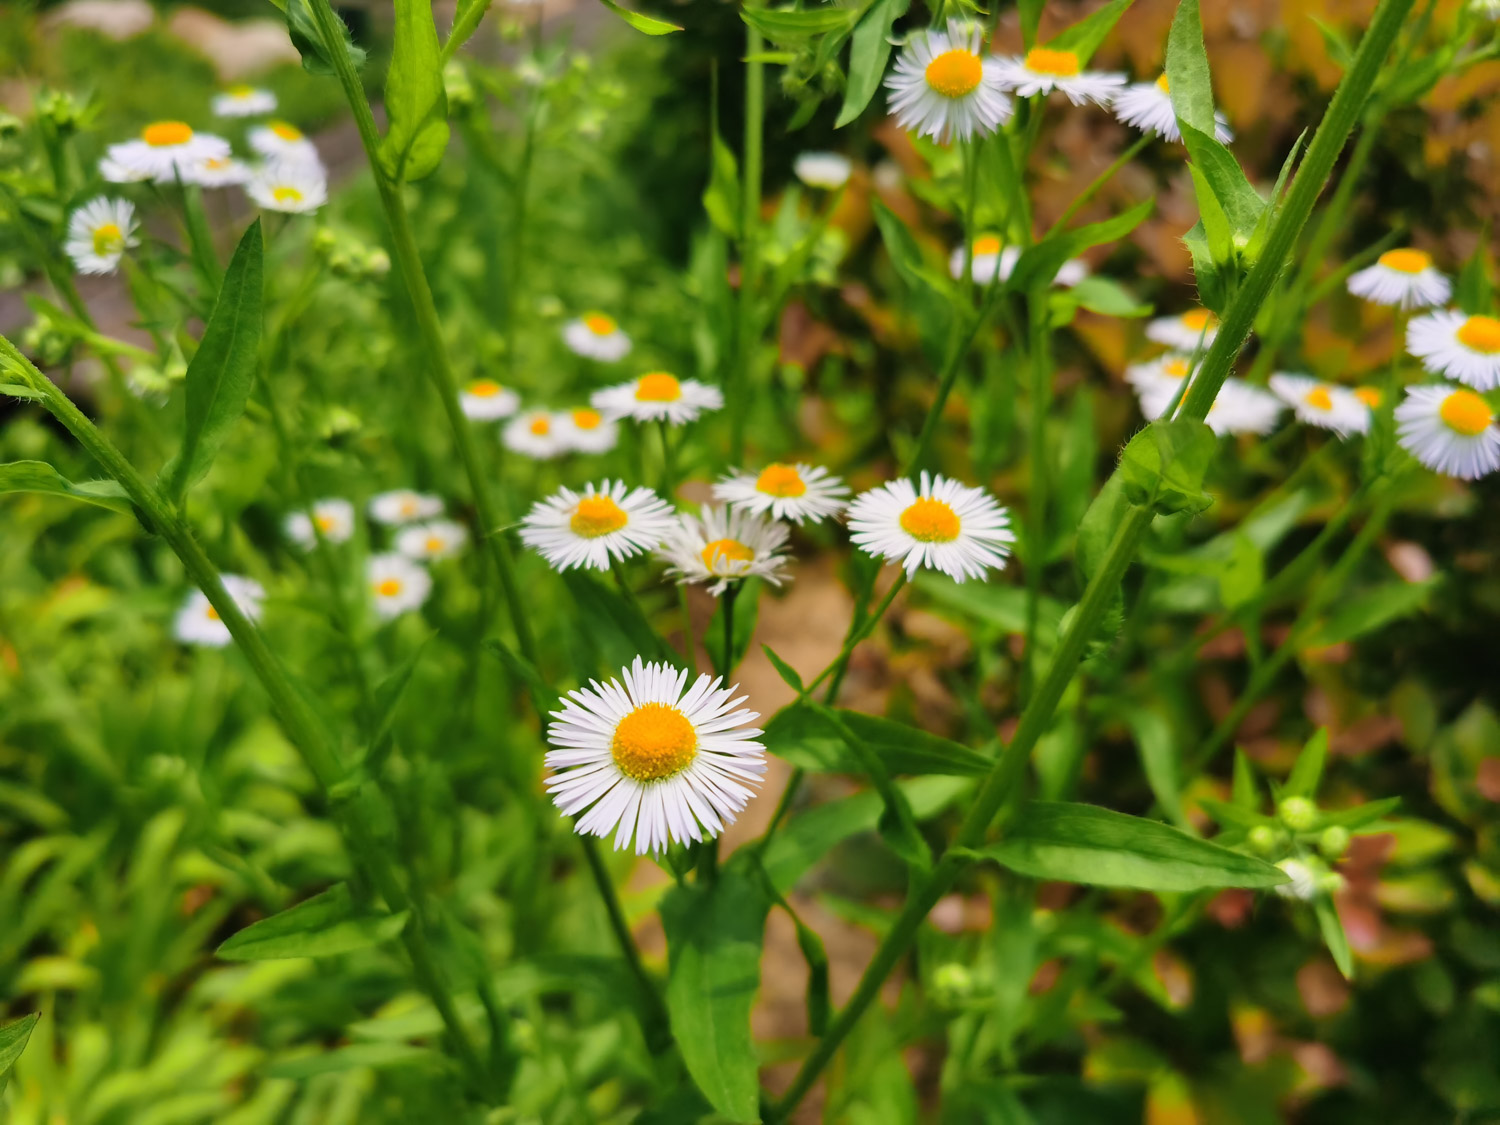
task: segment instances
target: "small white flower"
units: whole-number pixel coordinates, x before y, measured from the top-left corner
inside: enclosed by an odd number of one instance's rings
[[[1181,133],[1170,97],[1167,75],[1163,74],[1154,82],[1129,84],[1114,97],[1112,108],[1118,121],[1146,132],[1153,132],[1163,139],[1174,142],[1181,141]],[[1215,113],[1215,138],[1227,145],[1234,137],[1223,114]]]
[[[1022,253],[1020,246],[1002,246],[999,236],[985,235],[974,240],[970,270],[971,276],[977,284],[988,284],[997,277],[1003,282],[1009,280]],[[1068,259],[1061,265],[1053,279],[1053,284],[1071,288],[1088,276],[1088,265],[1079,259]],[[962,278],[965,253],[964,246],[958,246],[951,252],[949,263],[951,276],[956,280]]]
[[[319,538],[330,543],[344,543],[353,535],[355,517],[353,504],[342,498],[325,498],[314,503],[311,514],[304,512],[293,512],[286,517],[285,528],[288,537],[304,549],[310,550],[317,545]]]
[[[614,680],[569,692],[548,728],[546,764],[554,773],[546,785],[562,815],[582,815],[576,825],[577,832],[602,837],[614,833],[616,850],[634,843],[636,854],[664,851],[669,843],[716,838],[747,804],[766,769],[759,729],[748,727],[760,716],[743,707],[738,687],[722,688],[720,679],[702,675],[687,689],[687,673],[664,664],[647,664],[639,657]]]
[[[205,159],[230,157],[231,151],[228,140],[209,134],[197,133],[187,124],[177,121],[159,121],[145,127],[140,138],[109,146],[100,166],[101,174],[112,182],[133,182],[153,180],[159,183],[173,183],[180,177],[186,183],[195,167]]]
[[[639,487],[628,491],[624,482],[606,480],[598,486],[589,485],[580,493],[564,487],[557,494],[537,502],[522,522],[521,541],[539,552],[555,570],[566,570],[584,566],[606,571],[612,562],[657,548],[674,527],[672,508],[653,491]]]
[[[1191,373],[1191,357],[1179,353],[1169,352],[1153,359],[1127,366],[1125,378],[1140,396],[1155,398],[1165,393],[1168,401],[1176,394],[1183,381]]]
[[[841,154],[826,152],[804,152],[794,159],[793,170],[798,179],[808,186],[831,191],[843,187],[851,175],[852,167],[850,160]]]
[[[946,31],[933,28],[915,33],[907,42],[884,84],[890,92],[889,106],[899,125],[908,131],[933,138],[942,143],[992,134],[1012,116],[1013,105],[1002,89],[999,61],[984,54],[982,28],[970,21],[950,21]]]
[[[1351,293],[1374,303],[1408,309],[1441,305],[1449,299],[1452,287],[1447,277],[1434,267],[1430,255],[1420,250],[1406,248],[1388,251],[1379,256],[1375,264],[1352,274],[1347,281],[1347,288]]]
[[[1449,376],[1482,392],[1500,387],[1500,319],[1486,315],[1467,316],[1461,311],[1446,310],[1429,313],[1413,319],[1408,326],[1407,349],[1432,374]]]
[[[225,647],[232,639],[229,630],[203,592],[193,589],[174,619],[174,635],[181,643],[211,647]],[[258,582],[246,577],[230,574],[222,574],[221,579],[226,591],[242,613],[253,622],[260,619],[265,590]]]
[[[1330,430],[1342,437],[1367,432],[1370,422],[1370,409],[1354,391],[1297,374],[1275,373],[1269,379],[1269,389],[1290,406],[1298,419],[1307,424]]]
[[[616,422],[608,420],[597,410],[585,407],[556,413],[553,417],[554,429],[564,446],[578,452],[596,454],[607,452],[615,447],[618,441],[619,427]]]
[[[369,515],[375,522],[389,526],[405,524],[413,521],[430,519],[441,514],[444,507],[442,499],[436,495],[418,493],[407,488],[379,493],[371,499],[368,506]]]
[[[1394,409],[1399,443],[1426,467],[1447,475],[1468,480],[1484,477],[1500,469],[1500,426],[1496,425],[1495,412],[1487,402],[1473,391],[1448,384],[1408,387],[1405,400]]]
[[[741,510],[704,505],[701,516],[682,513],[657,556],[668,564],[668,573],[677,576],[679,583],[711,583],[709,593],[720,596],[731,582],[753,576],[763,578],[774,585],[780,585],[784,568],[789,561],[784,553],[789,533],[786,524]]]
[[[681,380],[667,372],[650,372],[634,380],[598,391],[591,395],[591,404],[612,421],[629,417],[640,422],[663,420],[677,426],[693,421],[703,412],[721,409],[724,404],[722,393],[718,388],[692,380]]]
[[[300,161],[281,161],[257,171],[246,186],[246,192],[255,203],[263,209],[286,213],[300,214],[314,212],[327,201],[327,186],[326,173],[320,164]]]
[[[631,350],[631,339],[621,330],[614,318],[599,312],[591,312],[579,318],[566,322],[563,328],[564,342],[574,354],[604,362],[615,362],[625,357]]]
[[[1308,863],[1295,858],[1288,858],[1279,862],[1275,865],[1289,877],[1290,882],[1276,885],[1272,888],[1276,894],[1284,898],[1306,901],[1310,901],[1316,897],[1319,890],[1321,873]]]
[[[1225,380],[1204,421],[1220,436],[1244,433],[1264,434],[1273,429],[1285,409],[1279,397],[1232,377]],[[1164,382],[1136,386],[1142,414],[1152,420],[1162,417],[1176,395],[1178,386]]]
[[[545,460],[557,457],[568,451],[556,426],[554,415],[546,410],[539,409],[519,413],[506,424],[501,433],[501,440],[506,448],[536,460]]]
[[[125,250],[140,244],[135,235],[134,205],[130,201],[99,196],[74,211],[69,221],[65,250],[79,272],[86,274],[109,274],[115,271]]]
[[[182,178],[185,183],[193,183],[203,187],[214,187],[237,186],[247,183],[253,175],[251,168],[234,157],[206,157],[183,171]]]
[[[284,121],[277,120],[251,129],[246,138],[251,149],[270,163],[288,162],[321,164],[316,147],[300,129]]]
[[[801,463],[776,463],[768,464],[760,473],[744,472],[728,474],[713,486],[713,495],[715,499],[754,514],[769,514],[775,519],[801,524],[804,520],[814,522],[838,515],[847,506],[850,488],[824,468]]]
[[[1214,342],[1219,326],[1218,318],[1209,310],[1197,307],[1177,316],[1154,319],[1147,324],[1146,334],[1148,339],[1175,349],[1191,353],[1199,347],[1200,340],[1205,351]]]
[[[852,541],[867,553],[903,565],[909,576],[924,566],[944,572],[959,583],[970,577],[983,579],[990,568],[1003,568],[1013,536],[1006,510],[981,489],[964,486],[940,475],[933,477],[923,471],[918,487],[904,477],[858,495],[849,509],[848,519]]]
[[[1039,46],[1033,48],[1023,57],[1013,57],[1000,60],[998,75],[1002,89],[1012,90],[1020,97],[1044,96],[1057,89],[1065,94],[1074,105],[1083,105],[1090,102],[1107,107],[1125,84],[1125,76],[1115,73],[1083,71],[1076,51]]]
[[[511,416],[519,407],[519,396],[513,391],[490,379],[482,378],[470,381],[460,392],[460,405],[466,417],[478,421],[498,420]]]
[[[1470,0],[1469,7],[1475,13],[1491,19],[1500,18],[1500,0]]]
[[[395,545],[398,553],[415,560],[433,560],[447,558],[457,554],[465,547],[468,535],[467,530],[462,524],[447,520],[434,520],[429,522],[407,526],[397,534]]]
[[[366,563],[366,580],[376,615],[383,619],[390,619],[418,608],[425,602],[431,590],[432,580],[430,574],[421,566],[404,555],[395,553],[384,553],[371,556]]]
[[[213,97],[212,108],[214,115],[222,117],[243,117],[260,116],[273,112],[278,104],[274,94],[269,91],[245,85],[236,85]]]

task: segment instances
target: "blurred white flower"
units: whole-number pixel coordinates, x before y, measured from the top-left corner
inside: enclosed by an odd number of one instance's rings
[[[233,118],[242,117],[260,116],[273,112],[277,105],[277,99],[272,92],[247,85],[235,85],[213,97],[212,110],[216,116]]]
[[[198,133],[181,121],[159,121],[146,126],[139,138],[109,146],[100,166],[101,174],[110,182],[132,182],[151,180],[160,183],[189,182],[195,168],[204,160],[228,158],[231,154],[229,141],[210,134]]]
[[[86,274],[109,274],[115,271],[125,250],[140,244],[135,235],[134,205],[130,201],[99,196],[74,211],[69,221],[65,250],[79,272]]]
[[[1441,305],[1449,299],[1452,287],[1447,277],[1433,266],[1431,256],[1424,251],[1406,248],[1384,252],[1374,264],[1351,275],[1346,284],[1351,293],[1374,303],[1408,309]]]
[[[1090,102],[1107,107],[1125,84],[1125,76],[1115,73],[1083,71],[1077,54],[1070,50],[1037,46],[1024,55],[999,60],[998,75],[1001,88],[1014,91],[1020,97],[1045,96],[1055,90],[1063,92],[1074,105],[1083,105]]]
[[[621,359],[631,351],[631,340],[620,328],[614,318],[599,312],[591,312],[579,318],[566,322],[563,328],[564,342],[574,354],[604,362],[614,362]]]
[[[433,560],[447,558],[460,553],[466,545],[468,536],[467,529],[461,524],[448,520],[434,520],[404,527],[396,537],[396,548],[402,555],[415,560]]]
[[[288,537],[304,549],[311,549],[317,545],[319,538],[332,543],[341,543],[350,539],[354,530],[354,505],[347,500],[339,498],[325,498],[314,503],[311,514],[304,512],[293,512],[286,517],[285,528]]]
[[[1448,384],[1408,387],[1405,400],[1395,409],[1399,443],[1425,466],[1443,474],[1468,480],[1484,477],[1500,469],[1500,431],[1491,405],[1473,391]]]
[[[228,628],[205,594],[198,590],[192,590],[174,619],[174,634],[181,643],[211,647],[222,647],[230,643],[232,638]],[[258,582],[246,577],[224,573],[220,579],[226,591],[242,613],[253,622],[260,619],[265,590]]]
[[[794,158],[793,169],[797,178],[810,187],[833,190],[843,187],[850,177],[852,166],[848,158],[840,154],[825,152],[805,152]]]
[[[432,582],[430,574],[421,566],[404,555],[395,553],[371,555],[366,564],[366,579],[376,614],[383,619],[389,619],[419,608],[425,601],[430,593]]]
[[[648,552],[658,547],[673,528],[673,509],[652,490],[638,487],[627,491],[625,482],[605,480],[599,486],[589,485],[580,493],[565,487],[552,496],[537,502],[523,520],[520,534],[523,543],[540,553],[554,569],[561,571],[580,567],[607,570],[613,561]]]
[[[670,373],[657,371],[645,374],[634,380],[598,391],[591,395],[591,404],[612,421],[629,417],[638,422],[662,420],[678,426],[695,420],[704,412],[721,409],[724,404],[722,392],[717,388],[692,380],[680,380]]]
[[[982,28],[973,21],[950,21],[946,30],[932,28],[912,34],[885,81],[891,111],[902,128],[943,143],[991,135],[1012,116],[1013,106],[1002,90],[1000,61],[984,53]]]
[[[757,514],[769,514],[775,519],[801,524],[804,520],[815,522],[838,515],[848,504],[849,488],[824,468],[801,463],[776,463],[768,465],[758,473],[748,472],[730,473],[713,486],[713,497],[738,509]]]
[[[407,488],[379,493],[371,499],[368,506],[370,517],[378,523],[389,526],[401,525],[416,520],[430,519],[442,513],[444,506],[442,499],[436,495],[418,493]]]

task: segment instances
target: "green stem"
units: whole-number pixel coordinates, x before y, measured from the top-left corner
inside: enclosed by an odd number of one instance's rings
[[[1155,139],[1153,134],[1145,133],[1091,182],[1048,229],[1042,238],[1049,238],[1065,228],[1066,224],[1124,167],[1143,151],[1149,143]]]
[[[732,581],[727,586],[722,596],[720,610],[724,623],[724,638],[723,659],[719,670],[727,683],[732,673],[734,661],[734,614],[735,604],[740,593],[741,581]]]
[[[873,612],[866,617],[848,636],[838,655],[802,693],[802,698],[808,697],[826,680],[832,677],[825,695],[825,703],[832,705],[835,701],[853,651],[873,630],[908,580],[909,573],[903,568],[899,572],[890,589]]]
[[[609,872],[599,851],[598,841],[590,835],[581,835],[580,840],[590,870],[603,900],[611,929],[633,975],[639,984],[647,1010],[646,1030],[648,1043],[657,1051],[670,1041],[670,1021],[656,984],[644,966]]]
[[[745,75],[745,115],[744,119],[740,275],[735,362],[730,370],[732,382],[726,389],[726,398],[731,415],[730,464],[739,465],[743,460],[748,385],[758,340],[755,331],[755,304],[759,288],[759,231],[762,181],[765,77],[761,56],[765,46],[760,31],[747,25]]]
[[[1033,292],[1028,302],[1031,340],[1028,358],[1028,369],[1030,388],[1028,450],[1029,465],[1027,530],[1025,547],[1026,611],[1022,673],[1023,697],[1029,693],[1034,677],[1034,665],[1043,571],[1046,561],[1048,470],[1046,447],[1046,424],[1051,402],[1050,342],[1046,321],[1047,307],[1045,292]]]
[[[183,184],[179,182],[185,224],[194,261],[209,291],[205,296],[210,306],[222,280],[222,271],[203,204],[201,188],[196,185]]]
[[[692,622],[686,582],[678,582],[677,592],[684,636],[684,654],[689,668],[690,678],[696,679],[698,672],[696,641]]]

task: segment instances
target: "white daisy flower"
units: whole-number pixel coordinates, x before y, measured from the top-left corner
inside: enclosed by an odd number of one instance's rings
[[[1125,379],[1141,396],[1153,397],[1166,393],[1168,400],[1175,395],[1182,382],[1191,372],[1191,356],[1170,352],[1149,360],[1126,367]]]
[[[387,620],[419,608],[426,600],[431,590],[432,580],[426,569],[403,554],[383,553],[370,556],[366,564],[366,581],[377,617]]]
[[[1146,132],[1153,132],[1163,139],[1173,142],[1181,141],[1181,132],[1170,97],[1167,74],[1163,74],[1154,82],[1129,84],[1114,97],[1112,108],[1118,121]],[[1226,145],[1233,140],[1233,134],[1223,114],[1215,112],[1215,138]]]
[[[1367,432],[1370,422],[1370,408],[1355,391],[1298,374],[1276,373],[1269,378],[1269,389],[1291,407],[1296,417],[1304,423],[1333,431],[1341,437]]]
[[[1310,901],[1317,896],[1320,884],[1320,872],[1308,863],[1295,858],[1288,858],[1279,862],[1275,865],[1290,878],[1290,882],[1276,885],[1272,889],[1278,895],[1284,898],[1306,901]]]
[[[174,619],[174,635],[181,643],[211,647],[225,647],[232,639],[229,630],[205,594],[198,590],[192,590]],[[259,621],[266,592],[258,582],[243,576],[223,574],[221,580],[227,592],[238,607],[251,621]]]
[[[501,440],[506,448],[536,460],[545,460],[557,457],[568,451],[568,446],[563,441],[552,413],[546,410],[539,409],[518,413],[506,424],[501,433]]]
[[[584,407],[556,413],[553,418],[553,425],[559,439],[565,447],[582,453],[599,454],[613,449],[618,442],[619,427],[616,422],[608,420],[597,410]]]
[[[942,143],[992,134],[1012,116],[1013,106],[1002,90],[999,61],[984,54],[982,29],[977,23],[952,21],[945,31],[932,28],[912,34],[884,83],[889,92],[889,107],[901,127],[922,136],[929,136]]]
[[[658,553],[658,558],[668,563],[668,573],[677,577],[679,583],[710,583],[709,594],[720,596],[731,582],[753,576],[763,578],[774,585],[780,585],[788,558],[784,553],[789,533],[786,524],[738,509],[705,505],[699,517],[683,512]]]
[[[1285,408],[1280,399],[1266,391],[1232,377],[1225,380],[1205,420],[1212,430],[1219,436],[1244,433],[1266,434],[1275,426]],[[1138,397],[1142,413],[1149,421],[1162,417],[1177,394],[1177,386],[1163,382],[1144,386],[1137,384]]]
[[[1090,102],[1107,107],[1126,83],[1123,74],[1083,71],[1078,56],[1075,51],[1038,46],[1033,48],[1023,57],[1012,57],[1000,60],[998,71],[1001,88],[1014,91],[1020,97],[1045,96],[1056,90],[1065,94],[1074,105],[1083,105]]]
[[[215,96],[212,101],[213,114],[222,117],[242,117],[261,116],[275,111],[278,101],[272,92],[247,85],[236,85]]]
[[[776,462],[768,465],[758,473],[748,472],[730,473],[712,487],[715,499],[754,514],[770,514],[772,518],[800,524],[805,521],[816,522],[839,515],[847,505],[850,490],[839,478],[830,474],[825,468],[804,463],[786,463]]]
[[[1484,477],[1500,469],[1500,429],[1491,405],[1473,391],[1448,384],[1408,387],[1405,400],[1395,408],[1399,443],[1425,466],[1443,474],[1468,480]]]
[[[1003,282],[1009,280],[1022,253],[1021,247],[1003,245],[997,235],[984,235],[974,240],[970,272],[972,279],[979,284],[988,284],[997,277]],[[1052,284],[1072,288],[1089,275],[1087,264],[1080,259],[1068,259],[1060,266]],[[950,274],[956,281],[962,277],[965,255],[964,246],[958,246],[950,254]]]
[[[321,164],[316,146],[300,129],[284,121],[277,120],[251,129],[247,135],[247,142],[252,150],[271,163],[289,162]]]
[[[430,519],[441,514],[444,508],[443,500],[435,495],[419,493],[408,489],[401,489],[378,493],[370,501],[367,509],[372,520],[383,525],[394,526],[408,523],[412,521]]]
[[[1447,277],[1433,266],[1431,256],[1424,251],[1403,247],[1383,253],[1374,264],[1351,275],[1346,284],[1352,294],[1378,304],[1410,309],[1442,305],[1450,298],[1452,287]]]
[[[634,380],[595,392],[591,396],[590,403],[612,421],[628,417],[640,422],[664,420],[675,426],[696,420],[702,412],[721,409],[724,404],[722,392],[718,388],[692,380],[681,380],[668,372],[650,372]]]
[[[614,318],[599,312],[591,312],[579,318],[566,322],[563,328],[564,342],[571,351],[578,355],[604,362],[615,362],[625,357],[631,350],[631,339],[621,330]]]
[[[461,552],[467,543],[468,531],[463,525],[451,520],[435,520],[424,523],[411,525],[404,528],[396,535],[395,547],[400,554],[414,560],[436,560],[450,557]]]
[[[205,157],[183,171],[183,180],[204,187],[214,187],[237,186],[247,183],[253,175],[252,169],[246,164],[230,156],[223,157]]]
[[[1407,333],[1407,351],[1423,361],[1423,366],[1431,373],[1456,379],[1478,390],[1485,391],[1500,388],[1500,319],[1486,315],[1468,316],[1461,311],[1443,310],[1417,317],[1410,322]]]
[[[460,405],[466,417],[478,421],[485,421],[503,419],[515,413],[519,406],[519,396],[513,391],[490,379],[482,378],[473,380],[466,384],[460,394]]]
[[[355,521],[354,506],[347,500],[339,498],[325,498],[314,503],[311,514],[299,511],[289,514],[285,521],[285,530],[289,538],[303,548],[309,550],[316,546],[320,538],[333,544],[347,542],[353,534]]]
[[[840,154],[825,152],[805,152],[794,158],[793,171],[797,178],[809,187],[833,191],[845,186],[851,174],[852,164],[848,158]]]
[[[74,211],[69,220],[65,250],[79,272],[85,274],[110,274],[115,271],[125,250],[140,244],[135,235],[134,205],[128,201],[99,196]]]
[[[589,485],[580,493],[564,487],[557,494],[537,502],[522,522],[521,539],[528,546],[538,551],[556,570],[586,567],[607,571],[613,561],[656,549],[674,528],[673,509],[652,490],[639,487],[628,491],[624,482],[606,480],[598,486]]]
[[[687,673],[664,664],[646,663],[638,656],[618,679],[570,692],[548,726],[546,764],[553,773],[546,786],[562,815],[580,815],[576,831],[601,837],[614,833],[616,850],[634,843],[636,854],[664,851],[669,843],[716,838],[747,804],[766,769],[760,730],[749,726],[759,714],[739,707],[738,686],[721,688],[722,680],[701,674],[687,691]]]
[[[327,202],[327,185],[326,174],[321,164],[296,161],[281,161],[257,171],[246,186],[246,192],[257,205],[266,210],[296,214],[313,212]]]
[[[105,178],[113,182],[132,182],[151,180],[161,183],[173,183],[180,177],[186,181],[200,161],[211,158],[228,158],[231,153],[229,141],[210,134],[198,133],[181,121],[160,121],[146,126],[139,138],[109,146],[99,169]]]
[[[1198,348],[1201,339],[1204,350],[1211,346],[1217,334],[1219,323],[1217,316],[1208,309],[1196,308],[1174,317],[1157,318],[1148,323],[1146,333],[1148,339],[1182,351],[1191,352]]]
[[[867,553],[904,565],[909,577],[924,565],[943,572],[959,583],[970,577],[984,579],[989,568],[1003,568],[1013,536],[1006,510],[982,489],[967,487],[940,475],[931,478],[924,470],[917,488],[906,478],[895,480],[859,495],[849,509],[848,518],[852,541]]]

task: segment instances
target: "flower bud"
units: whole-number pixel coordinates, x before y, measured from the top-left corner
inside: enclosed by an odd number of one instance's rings
[[[1347,828],[1339,825],[1335,825],[1327,828],[1323,831],[1319,839],[1318,846],[1323,855],[1330,859],[1338,859],[1347,849],[1351,841],[1351,834]]]
[[[962,964],[950,962],[939,966],[933,974],[930,991],[934,1001],[939,1007],[952,1010],[959,1007],[973,995],[974,985],[972,975],[968,968]]]
[[[1315,826],[1319,815],[1317,807],[1311,800],[1303,797],[1289,797],[1282,801],[1278,809],[1278,816],[1285,825],[1295,832],[1309,831]]]
[[[1248,835],[1248,842],[1251,848],[1258,853],[1268,855],[1276,848],[1279,835],[1276,830],[1269,825],[1261,824],[1252,828]]]

